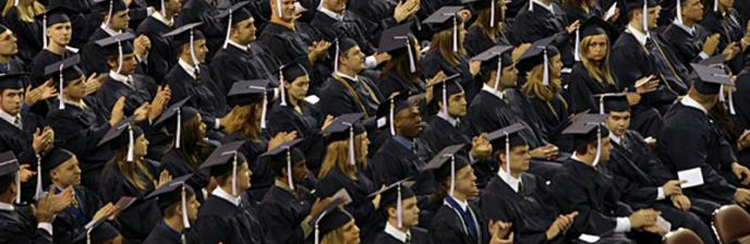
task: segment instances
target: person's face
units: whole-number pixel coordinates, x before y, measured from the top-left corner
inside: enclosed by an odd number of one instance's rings
[[[239,192],[243,192],[251,187],[251,177],[253,173],[252,172],[247,165],[251,162],[247,162],[238,166],[237,172],[239,173],[237,175],[238,179],[237,185],[238,183],[238,188]],[[231,175],[229,178],[230,182],[230,187],[231,185]]]
[[[455,118],[459,118],[465,116],[467,112],[467,103],[465,95],[465,93],[461,92],[462,93],[452,95],[448,97],[448,111],[449,115]]]
[[[362,52],[358,46],[355,46],[351,48],[341,57],[346,57],[343,59],[339,61],[344,61],[346,64],[353,72],[358,73],[363,70],[365,69],[365,62],[364,62],[366,57],[364,53]]]
[[[479,191],[476,184],[476,177],[471,166],[468,165],[460,169],[457,169],[456,173],[455,184],[455,191],[464,193],[468,196],[473,195],[471,194]]]
[[[518,146],[510,148],[510,159],[511,161],[510,165],[510,169],[512,173],[528,172],[531,158],[529,151],[529,145],[521,145],[523,146]],[[498,170],[506,170],[505,166],[506,162],[505,153],[503,152],[499,154],[499,156],[501,161],[504,162],[502,168]]]
[[[130,19],[128,12],[130,12],[128,10],[124,10],[112,14],[112,18],[109,24],[111,29],[115,30],[116,31],[122,31],[127,30]]]
[[[733,0],[719,0],[720,5],[726,8],[732,8],[730,7],[734,6],[734,2],[736,1]]]
[[[208,50],[205,39],[194,40],[194,50],[196,58],[201,63],[205,61],[206,54],[208,53]],[[189,44],[190,43],[186,44],[189,49]]]
[[[563,64],[561,60],[561,55],[557,55],[553,56],[550,60],[550,69],[551,77],[558,78],[560,78],[562,74],[562,70]]]
[[[601,140],[602,145],[601,146],[601,153],[599,163],[606,162],[609,160],[611,146],[610,139],[609,137],[602,137]],[[596,143],[593,143],[589,145],[588,152],[591,155],[596,155],[596,147],[597,147]]]
[[[496,7],[499,6],[499,9],[500,13],[497,17],[496,15],[496,21],[499,22],[495,24],[497,24],[502,22],[503,20],[504,22],[506,12],[508,7],[505,0],[500,0],[496,2]],[[497,18],[498,16],[500,17],[498,18]]]
[[[683,4],[682,8],[683,18],[688,19],[690,19],[696,22],[702,21],[704,16],[703,17],[704,6],[701,0],[683,0]]]
[[[367,131],[362,133],[355,136],[355,139],[358,144],[359,150],[360,156],[359,154],[359,159],[364,160],[366,159],[369,148],[370,141],[367,135]]]
[[[147,154],[149,142],[148,141],[145,137],[145,135],[141,135],[135,139],[134,146],[135,146],[134,151],[134,156],[137,158],[145,156]]]
[[[3,89],[0,95],[0,109],[13,116],[17,115],[21,111],[22,103],[24,99],[24,93],[23,89]]]
[[[417,204],[417,196],[412,197],[407,199],[402,200],[402,224],[406,227],[413,227],[419,225],[419,214],[420,210]],[[390,210],[395,212],[393,214],[397,214],[396,207]]]
[[[631,117],[631,113],[628,111],[619,112],[615,111],[611,111],[605,122],[606,126],[610,132],[619,137],[623,136],[625,132],[629,126]]]
[[[193,222],[197,219],[198,215],[197,217],[198,210],[200,206],[200,202],[197,200],[195,194],[187,199],[187,204],[188,213],[187,211],[188,218],[190,222]]]
[[[57,43],[58,45],[63,46],[67,45],[70,42],[72,34],[72,27],[70,22],[61,23],[55,24],[47,28],[47,36],[49,36],[51,42]]]
[[[87,83],[85,79],[85,77],[81,76],[80,78],[74,81],[69,82],[68,86],[64,88],[64,94],[67,94],[69,98],[74,99],[81,99],[85,97],[86,95],[86,91]]]
[[[297,163],[292,167],[292,171],[293,179],[296,182],[303,182],[307,176],[308,170],[307,166],[306,165],[306,161],[302,161]]]
[[[286,88],[289,95],[289,96],[299,100],[304,99],[307,94],[309,88],[310,80],[309,76],[308,75],[305,75],[298,77],[293,81],[290,83],[285,83],[285,88]]]
[[[11,56],[17,54],[18,52],[17,38],[13,32],[9,29],[4,32],[0,34],[0,55],[7,56]]]
[[[296,0],[271,0],[271,4],[272,14],[287,22],[293,20],[296,10],[295,4]],[[281,16],[278,16],[277,1],[281,1]]]
[[[660,6],[656,6],[658,7],[648,8],[648,23],[649,29],[654,29],[656,26],[657,28],[657,20],[658,20],[661,8]]]
[[[122,66],[120,72],[120,74],[125,75],[125,76],[133,74],[138,64],[134,53],[129,53],[131,54],[124,54],[122,58]],[[118,57],[114,55],[114,61],[112,69],[116,71],[117,67]]]
[[[415,138],[418,137],[422,130],[422,121],[421,114],[418,108],[413,106],[399,112],[396,117],[398,117],[395,125],[399,128],[402,135],[403,136],[411,138]]]
[[[167,11],[174,13],[174,15],[179,15],[180,11],[181,13],[182,4],[181,0],[165,0],[165,6]]]
[[[331,7],[332,7],[331,11],[339,13],[345,10],[348,0],[328,0],[331,1],[333,3]]]
[[[604,61],[606,57],[608,49],[608,38],[606,34],[602,34],[596,35],[589,37],[590,38],[585,54],[587,59],[598,62]]]
[[[508,67],[503,67],[502,73],[500,79],[500,86],[498,86],[498,88],[502,86],[503,87],[514,87],[517,85],[518,71],[515,67],[515,65],[512,65]]]
[[[232,28],[232,32],[236,35],[236,37],[241,45],[246,45],[256,40],[256,28],[254,25],[254,18],[250,17],[250,18],[242,21],[238,23]]]
[[[360,242],[360,231],[358,227],[356,225],[354,219],[351,220],[346,224],[342,227],[344,231],[343,233],[344,239],[344,243],[353,244],[359,244]]]
[[[414,49],[412,50],[416,50],[418,53],[420,49],[421,51],[421,46],[418,40],[414,39],[412,39],[412,42],[415,44],[413,45]],[[421,59],[421,55],[414,55],[415,62],[418,63]]]
[[[199,114],[198,113],[194,119],[194,120],[198,121],[199,124],[198,129],[198,137],[200,138],[204,138],[206,135],[207,130],[207,126],[202,120],[202,116]]]
[[[77,158],[73,156],[65,162],[57,167],[50,171],[50,177],[54,183],[58,185],[63,188],[67,188],[68,186],[72,186],[79,185],[81,180],[81,172]]]

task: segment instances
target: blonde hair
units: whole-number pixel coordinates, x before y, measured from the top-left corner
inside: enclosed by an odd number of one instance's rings
[[[26,22],[33,22],[36,15],[44,13],[45,9],[44,5],[35,0],[19,0],[18,6],[16,7],[19,20]],[[3,10],[3,16],[7,17],[8,13],[15,5],[15,0],[7,0]],[[27,3],[31,1],[31,4]]]
[[[458,48],[458,52],[453,52],[453,27],[445,30],[440,31],[434,34],[432,41],[430,45],[430,49],[438,52],[450,65],[455,66],[461,65],[460,64],[459,56],[466,56],[466,51],[462,43],[459,43]],[[462,26],[459,26],[459,32],[463,31]],[[460,33],[456,33],[459,35],[459,42],[460,40]]]
[[[322,238],[320,243],[323,244],[346,244],[344,238],[344,226],[347,226],[345,225],[342,226],[332,231],[327,234]]]
[[[550,76],[550,80],[548,85],[543,85],[543,79],[544,71],[543,64],[538,65],[534,66],[527,76],[527,81],[522,88],[523,92],[530,96],[536,97],[543,101],[548,102],[554,100],[555,96],[558,96],[560,91],[562,91],[561,78],[554,78]],[[568,106],[564,99],[561,99],[566,107]]]
[[[588,59],[588,55],[589,47],[594,37],[598,36],[600,35],[594,35],[592,36],[588,36],[582,39],[580,44],[581,56],[580,54],[581,60],[583,65],[590,75],[593,78],[600,83],[605,83],[611,85],[615,85],[615,80],[612,74],[609,61],[610,55],[610,42],[608,37],[607,40],[607,50],[604,59],[600,62],[595,62]]]
[[[247,137],[253,142],[260,143],[261,139],[259,133],[260,129],[260,125],[258,121],[256,121],[256,113],[260,113],[262,108],[260,109],[256,109],[256,104],[251,105],[241,106],[235,106],[230,113],[231,117],[230,117],[225,129],[228,134],[238,132]]]
[[[474,22],[471,27],[474,28],[480,28],[485,35],[490,36],[496,38],[499,36],[503,26],[502,24],[496,23],[494,27],[490,27],[489,23],[491,19],[491,7],[480,11],[477,18]],[[501,8],[505,5],[505,1],[497,1],[495,11],[496,11],[495,22],[504,21],[504,16],[502,16],[502,12]]]
[[[154,177],[141,159],[137,158],[134,159],[133,162],[127,162],[126,159],[128,149],[127,145],[117,151],[114,157],[107,163],[107,167],[104,169],[109,169],[113,166],[117,166],[121,173],[127,181],[134,185],[136,189],[143,193],[144,192],[149,189],[149,184],[154,181]],[[146,179],[138,176],[138,172],[143,173]]]
[[[357,167],[349,164],[348,150],[349,146],[348,140],[340,140],[329,143],[320,171],[318,175],[318,179],[322,179],[334,169],[334,167],[338,168],[347,177],[352,180],[357,180]],[[364,139],[360,138],[365,134],[355,135],[355,160],[357,161],[357,165],[363,169],[366,169],[367,165],[366,158],[366,152],[363,151],[361,144]]]

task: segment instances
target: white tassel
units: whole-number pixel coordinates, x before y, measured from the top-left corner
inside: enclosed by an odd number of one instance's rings
[[[59,104],[58,108],[59,110],[63,110],[65,109],[65,105],[63,95],[64,83],[64,79],[63,70],[64,64],[61,64],[59,68],[59,73],[60,71],[59,78],[60,79],[59,86],[59,91],[58,96]]]
[[[496,19],[495,21],[496,9],[496,0],[489,0],[491,1],[491,5],[490,22],[490,27],[494,27],[495,25]]]
[[[733,98],[733,92],[731,91],[729,92],[728,93],[729,109],[730,115],[736,115],[736,112],[734,107]]]
[[[319,226],[317,223],[314,227],[314,244],[319,244]]]
[[[725,100],[724,87],[724,85],[721,85],[720,88],[719,92],[718,97],[719,102],[725,102],[726,98]]]
[[[336,39],[335,41],[336,49],[334,61],[334,73],[338,73],[339,60],[340,52],[339,39]]]
[[[683,19],[681,15],[682,10],[681,9],[681,0],[677,0],[676,9],[676,18],[679,24],[684,24]]]
[[[349,139],[348,143],[349,145],[348,152],[349,164],[353,166],[356,165],[355,152],[354,134],[354,130],[353,125],[350,124],[349,127]]]
[[[182,215],[182,219],[184,228],[190,228],[190,223],[188,217],[187,198],[186,188],[184,184],[183,183],[181,194],[181,199]]]
[[[114,2],[116,0],[110,0],[110,2],[107,17],[107,21],[105,22],[105,26],[108,27],[112,17],[113,12]]]
[[[283,0],[276,0],[276,5],[278,16],[279,18],[283,18],[282,12],[282,8],[281,1]]]
[[[46,33],[47,29],[47,14],[45,13],[43,17],[42,25],[43,31],[42,37],[43,41],[43,48],[46,48],[48,44],[48,38]]]
[[[529,0],[529,2],[528,11],[533,12],[533,0]]]
[[[87,244],[91,244],[92,243],[91,240],[91,232],[92,232],[94,228],[90,228],[86,230],[86,234]]]
[[[132,127],[129,125],[128,124],[128,129],[129,139],[127,155],[127,162],[133,162],[134,160],[134,135]]]
[[[118,42],[118,67],[116,73],[119,74],[120,74],[122,68],[123,60],[123,53],[122,44],[119,40]]]
[[[43,190],[42,183],[43,185],[42,178],[42,170],[40,158],[37,157],[37,179],[36,190],[34,199],[37,200],[39,200],[40,199],[42,194],[43,194]]]
[[[397,222],[398,228],[402,228],[403,224],[402,215],[402,204],[401,200],[402,196],[401,191],[401,183],[397,183]]]
[[[197,72],[200,73],[200,70],[199,63],[194,51],[194,31],[192,28],[190,31],[190,50],[191,58],[194,67]]]
[[[597,149],[596,153],[595,158],[592,164],[594,167],[598,165],[601,155],[602,146],[601,143],[601,125],[597,125]]]
[[[413,48],[408,38],[407,37],[406,42],[409,58],[410,72],[412,73],[416,72],[416,67],[414,55],[412,49]]]
[[[163,0],[161,0],[160,3],[161,7],[160,5],[161,14],[165,19],[167,18],[166,11],[165,1]]]
[[[392,136],[395,136],[396,134],[394,123],[394,119],[395,101],[394,103],[395,99],[394,97],[390,102],[389,117],[389,124],[390,132]]]
[[[604,101],[605,95],[601,95],[603,96],[600,96],[599,103],[599,114],[605,114],[604,105]]]
[[[443,81],[442,92],[442,97],[443,107],[442,111],[444,115],[449,116],[448,107],[448,101],[447,96],[448,98],[447,91],[448,81]]]
[[[713,10],[714,12],[718,12],[719,10],[719,0],[714,0],[714,5]]]
[[[510,141],[508,131],[504,132],[506,138],[505,143],[505,149],[506,167],[506,171],[508,174],[509,175],[511,174],[510,169],[510,162],[511,164],[510,157]]]
[[[181,144],[181,109],[177,109],[177,124],[176,135],[175,144],[175,148],[179,149]]]
[[[581,61],[580,56],[580,28],[576,28],[575,42],[574,55],[574,59],[576,62]]]
[[[289,186],[289,187],[293,192],[294,190],[294,183],[292,173],[292,165],[291,150],[289,147],[287,150],[287,178]]]
[[[20,169],[16,174],[16,190],[17,192],[15,200],[16,204],[21,204],[21,174]]]
[[[449,195],[452,197],[454,196],[455,186],[455,156],[453,155],[451,155],[451,182]]]
[[[237,153],[235,152],[234,156],[232,174],[232,196],[236,198],[238,189],[237,185],[237,159]]]
[[[267,109],[266,109],[268,101],[267,100],[267,93],[264,91],[262,106],[261,123],[261,129],[265,129],[266,127],[266,119]]]
[[[545,46],[543,53],[544,58],[543,75],[543,85],[547,86],[548,84],[549,86],[549,62],[547,52],[547,50]]]
[[[229,14],[227,27],[227,31],[224,44],[223,45],[222,49],[226,49],[228,46],[230,39],[230,35],[231,31],[233,14],[233,11],[230,7],[229,12]]]
[[[497,66],[495,82],[493,87],[496,92],[498,89],[502,74],[502,56],[499,56],[498,58],[498,62]]]
[[[648,9],[647,0],[644,0],[643,4],[642,13],[642,25],[643,31],[647,37],[650,37],[648,21]]]
[[[19,0],[15,0],[14,2],[14,6],[17,7],[19,3]]]
[[[453,36],[453,52],[458,52],[459,48],[458,47],[459,43],[458,32],[458,27],[457,18],[454,14],[453,20],[454,18]]]
[[[280,84],[280,92],[281,100],[280,105],[283,106],[287,106],[286,97],[286,93],[285,82],[283,74],[283,67],[281,67],[279,72],[280,72],[279,78]],[[281,0],[277,0],[279,1]]]

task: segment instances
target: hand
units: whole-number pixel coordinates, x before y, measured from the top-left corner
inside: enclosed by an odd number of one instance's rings
[[[40,154],[41,153],[44,146],[47,142],[46,143],[46,138],[43,137],[43,133],[41,129],[37,128],[33,134],[32,148],[33,148],[36,154]]]
[[[157,180],[154,180],[155,189],[160,187],[165,184],[171,181],[172,179],[172,177],[167,170],[162,170],[159,176],[158,182]]]
[[[621,14],[621,10],[620,8],[616,8],[615,11],[615,13],[606,21],[610,23],[610,24],[614,24],[619,18]]]
[[[460,18],[461,16],[463,23],[467,23],[471,18],[472,16],[471,12],[467,9],[462,9],[457,13]]]
[[[720,34],[716,33],[706,38],[703,45],[703,49],[702,51],[709,56],[712,56],[715,52],[719,44],[720,38]]]
[[[36,102],[45,100],[58,95],[56,88],[52,85],[52,80],[50,79],[40,86],[36,88],[32,89],[31,86],[27,87],[26,89],[24,102],[29,106],[33,106]]]
[[[93,73],[87,78],[86,83],[86,94],[87,96],[96,92],[101,87],[102,83],[108,75],[109,74],[105,74],[99,75],[97,73]]]
[[[480,72],[481,68],[481,61],[470,61],[470,72],[472,76],[475,76]]]
[[[329,197],[321,199],[319,198],[316,199],[311,208],[309,216],[313,217],[315,216],[324,210],[326,206],[330,204],[332,202],[332,198],[330,197]]]
[[[657,139],[650,136],[646,138],[645,137],[644,141],[646,144],[652,148],[656,148],[658,146],[657,142],[658,143]]]
[[[642,228],[644,231],[656,234],[662,235],[662,236],[666,234],[669,231],[663,229],[659,226],[654,224],[655,225],[647,226]]]
[[[747,185],[750,184],[750,171],[747,167],[743,166],[736,162],[735,161],[732,165],[732,170],[736,177],[740,180],[743,185]]]
[[[151,106],[149,103],[150,102],[145,102],[133,112],[134,120],[135,123],[138,123],[146,119]]]
[[[630,92],[632,93],[627,93],[626,96],[629,105],[632,106],[637,105],[641,100],[641,95],[637,93],[634,93]]]
[[[143,57],[149,51],[151,47],[151,43],[148,37],[147,36],[142,34],[142,35],[138,36],[134,41],[134,53],[139,57]]]
[[[476,159],[479,158],[485,158],[490,156],[492,152],[493,149],[490,142],[486,138],[486,133],[483,133],[479,136],[477,136],[472,139],[472,147],[470,151],[471,156]]]
[[[750,190],[743,188],[737,188],[737,189],[734,195],[734,201],[741,206],[744,207],[750,206]]]
[[[737,42],[733,42],[728,45],[725,48],[722,52],[722,54],[725,58],[727,60],[731,60],[735,58],[741,51],[741,47],[739,46]]]
[[[378,210],[380,206],[380,202],[382,197],[381,195],[383,194],[378,194],[373,198],[372,203],[375,209]],[[380,189],[381,192],[386,186],[384,185],[382,185]]]
[[[675,195],[671,197],[672,202],[674,207],[681,210],[686,212],[690,210],[691,206],[691,202],[687,196],[681,194],[679,195]]]
[[[113,205],[112,203],[108,203],[108,204],[100,208],[95,214],[92,219],[93,221],[97,221],[101,219],[108,218],[114,214],[117,210],[117,206]]]
[[[435,84],[442,80],[446,78],[447,76],[443,71],[439,71],[435,76],[430,79],[427,80],[425,95],[425,98],[427,102],[428,103],[432,101],[434,94],[433,88]]]
[[[25,183],[26,182],[36,175],[37,172],[35,172],[29,169],[30,167],[31,166],[27,164],[23,164],[19,166],[20,177],[21,182]]]
[[[111,113],[109,122],[111,126],[113,126],[120,122],[123,119],[124,115],[123,109],[124,109],[125,102],[125,98],[124,96],[119,98],[113,106]]]
[[[500,221],[496,221],[490,220],[488,226],[488,230],[492,238],[495,239],[495,238],[500,239],[507,236],[511,231],[512,223],[508,223]]]
[[[656,224],[657,217],[660,216],[661,213],[652,209],[641,209],[631,214],[629,217],[630,222],[633,229],[638,229]]]
[[[384,53],[377,53],[376,52],[375,57],[377,64],[380,64],[391,59],[391,55],[390,55],[386,52],[382,52]]]
[[[417,0],[408,0],[401,2],[401,1],[397,4],[394,10],[393,17],[396,21],[398,23],[399,23],[415,14],[419,9],[420,8],[419,1]]]
[[[557,219],[551,224],[546,233],[547,240],[551,240],[558,236],[561,233],[566,231],[573,225],[574,221],[578,214],[578,212],[573,212],[566,215],[559,215]]]
[[[546,145],[541,147],[539,147],[534,149],[530,151],[531,158],[544,159],[548,160],[557,157],[559,150],[556,146],[549,144]]]
[[[518,61],[518,60],[531,46],[531,44],[529,43],[524,43],[514,48],[511,54],[511,57],[514,62]]]
[[[664,195],[667,197],[675,195],[679,195],[682,194],[680,184],[687,183],[687,181],[683,180],[681,181],[675,180],[671,180],[667,182],[662,186],[662,187]]]
[[[270,140],[269,139],[268,145],[268,149],[269,151],[279,146],[280,145],[293,140],[297,138],[297,133],[298,132],[295,131],[291,132],[280,132]]]
[[[655,91],[658,87],[659,83],[657,82],[659,81],[656,77],[648,76],[640,79],[635,82],[635,84],[639,84],[640,83],[645,82],[643,85],[636,87],[636,93],[639,94],[643,94]]]
[[[148,119],[153,122],[159,117],[164,110],[168,103],[171,99],[171,90],[167,84],[163,86],[159,86],[155,97],[152,101],[152,103],[148,112]]]
[[[330,114],[326,116],[323,124],[321,128],[321,131],[323,131],[331,125],[334,119],[334,117]]]
[[[308,49],[308,58],[311,63],[316,61],[317,59],[321,57],[321,55],[325,53],[331,45],[331,43],[326,41],[317,41],[319,42],[314,42]]]
[[[572,34],[574,32],[580,27],[581,23],[581,21],[579,20],[577,20],[571,24],[570,25],[566,27],[566,31],[568,34]]]

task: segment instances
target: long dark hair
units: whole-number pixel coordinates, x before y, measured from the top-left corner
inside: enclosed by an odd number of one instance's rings
[[[182,158],[196,171],[200,165],[210,152],[211,147],[202,138],[199,131],[202,122],[198,116],[197,116],[182,125],[181,130],[181,141],[180,148],[175,148],[173,143],[172,150],[174,151]]]
[[[106,163],[102,176],[108,175],[108,171],[114,169],[114,166],[118,168],[125,179],[133,185],[139,192],[144,193],[152,189],[153,185],[154,177],[141,158],[134,158],[133,162],[127,162],[126,159],[128,149],[127,145],[116,151],[115,155],[111,160]],[[139,177],[139,173],[143,175],[143,177]]]
[[[421,74],[419,68],[413,73],[410,72],[410,68],[408,51],[404,49],[399,51],[395,54],[393,54],[391,59],[385,64],[382,72],[380,78],[383,79],[392,73],[396,76],[402,81],[407,81],[416,84],[420,83],[420,78]],[[415,65],[417,65],[416,55],[419,55],[419,50],[413,50],[413,48],[416,44],[416,39],[409,37],[409,42],[410,46],[406,48],[412,48],[412,51],[415,58]]]

